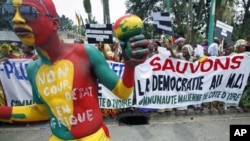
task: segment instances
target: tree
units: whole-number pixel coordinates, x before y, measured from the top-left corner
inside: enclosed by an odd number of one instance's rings
[[[95,20],[95,16],[94,18],[92,14],[92,9],[91,5],[90,0],[83,0],[83,7],[84,7],[86,14],[87,12],[88,18],[85,18],[85,22],[88,24],[93,23],[94,24],[98,22]]]
[[[73,29],[72,24],[73,26],[73,21],[64,15],[63,14],[60,18],[59,16],[60,24],[59,30],[62,31],[71,31]]]
[[[101,0],[103,7],[103,16],[104,24],[110,24],[110,13],[109,4],[109,0]]]
[[[147,19],[150,17],[152,12],[157,12],[161,11],[162,4],[163,2],[162,0],[158,1],[152,0],[126,0],[125,5],[126,3],[126,9],[127,7],[126,13],[131,13],[136,15],[140,17],[142,20]],[[143,33],[144,34],[146,38],[154,38],[155,34],[156,35],[158,34],[155,32],[153,27],[152,24],[146,23],[145,21],[144,25],[144,29],[148,29],[146,30],[144,30]]]
[[[250,10],[249,12],[250,5],[250,1],[248,0],[237,0],[236,2],[236,6],[238,5],[242,5],[243,7],[243,11],[240,11],[243,13],[238,16],[242,16],[238,18],[237,17],[234,25],[233,35],[233,39],[235,40],[240,39],[240,38],[249,40],[250,38],[250,26],[249,28],[250,20]],[[237,20],[241,20],[243,22],[238,22],[240,24],[235,24],[237,23]]]
[[[170,6],[172,10],[171,13],[173,16],[173,26],[175,34],[177,34],[181,36],[185,36],[189,42],[199,42],[201,38],[206,38],[208,29],[209,21],[209,10],[211,6],[211,0],[186,0],[184,1],[172,0]],[[232,26],[233,26],[233,35],[232,39],[235,40],[242,38],[250,40],[250,25],[249,27],[250,21],[250,0],[216,0],[215,17],[215,21],[219,20]],[[152,12],[161,12],[164,7],[164,2],[167,0],[157,0],[159,1],[151,0],[126,0],[127,13],[131,13],[135,14],[144,19],[150,16]],[[236,15],[239,5],[242,5],[243,9],[240,14]],[[144,34],[147,32],[150,33],[149,28],[144,28],[148,30]],[[146,26],[148,24],[143,24]]]
[[[4,20],[4,19],[0,17],[0,30],[11,30],[12,28],[9,22]],[[1,5],[5,4],[6,0],[0,0],[0,5]]]
[[[205,13],[207,12],[204,7],[205,7],[204,1],[193,2],[190,0],[186,0],[188,1],[172,1],[171,4],[172,9],[171,14],[171,15],[175,15],[173,17],[173,26],[176,36],[185,36],[191,42],[192,42],[194,37],[198,38],[199,37],[200,39],[200,33],[198,32],[205,23],[207,17]],[[156,12],[162,12],[166,10],[165,4],[165,0],[156,1],[154,0],[127,0],[126,3],[127,11],[125,12],[129,13],[133,13],[144,19],[152,15],[151,14],[151,13]],[[154,30],[152,35],[157,35]],[[149,25],[145,24],[143,25],[147,26]],[[144,32],[146,32],[149,30],[146,27],[147,31]],[[149,31],[150,34],[153,31]]]

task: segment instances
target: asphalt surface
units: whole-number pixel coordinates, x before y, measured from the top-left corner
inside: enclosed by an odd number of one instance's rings
[[[117,117],[105,117],[104,119],[110,131],[111,136],[113,141],[230,141],[230,125],[250,125],[250,112],[245,112],[239,113],[233,108],[229,108],[229,111],[223,114],[220,114],[216,111],[212,114],[209,113],[207,108],[203,113],[194,113],[192,109],[189,110],[191,114],[185,115],[175,116],[174,112],[162,113],[142,113],[128,112],[122,115],[118,115]],[[17,125],[12,124],[0,123],[0,141],[48,141],[50,135],[50,131],[48,122],[42,122],[38,123]],[[125,117],[129,121],[123,120],[124,122],[120,122],[118,121]],[[239,141],[244,141],[244,139],[240,137]],[[136,123],[137,120],[139,124],[135,125]]]

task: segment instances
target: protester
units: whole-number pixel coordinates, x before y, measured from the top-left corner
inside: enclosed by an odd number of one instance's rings
[[[12,56],[16,56],[14,57],[12,58],[19,58],[21,54],[21,49],[18,43],[16,42],[12,42],[10,45],[12,49]]]
[[[38,59],[38,55],[36,54],[34,49],[36,49],[32,46],[28,46],[24,44],[22,44],[21,49],[22,51],[20,52],[22,52],[20,56],[20,58],[33,59],[34,60]]]
[[[98,45],[97,43],[97,47],[99,50],[104,56],[106,60],[114,60],[114,54],[111,50],[111,46],[110,48],[109,44],[103,43],[99,43]]]
[[[6,104],[4,91],[1,80],[0,83],[0,106],[5,106]]]
[[[171,39],[166,38],[163,43],[163,45],[166,49],[171,48],[173,47],[173,43]]]
[[[224,47],[224,51],[223,54],[225,56],[227,56],[231,55],[234,51],[234,47],[232,45],[228,45]]]
[[[13,50],[10,44],[4,43],[0,45],[0,52],[1,56],[0,59],[0,63],[7,61],[9,61],[7,60],[13,58],[17,58],[19,57],[13,54]],[[2,84],[1,79],[0,82],[0,106],[2,106],[6,105],[4,90]]]
[[[220,40],[217,38],[215,38],[213,43],[211,43],[208,47],[208,55],[211,56],[219,56],[220,54],[220,50],[219,46],[220,44]]]
[[[208,55],[211,56],[215,56],[217,57],[222,55],[221,51],[220,53],[220,49],[219,45],[220,47],[220,42],[219,38],[215,37],[213,41],[213,43],[211,43],[208,47]],[[213,102],[210,102],[209,105],[209,113],[213,114],[215,109],[214,108],[214,104],[216,105],[216,109],[217,109],[219,113],[223,113],[223,108],[221,108],[221,102],[217,101]]]
[[[182,48],[182,52],[180,53],[174,53],[171,47],[169,46],[167,46],[167,48],[170,52],[171,53],[171,57],[176,58],[182,60],[193,62],[194,62],[193,51],[193,47],[189,44],[185,44]],[[188,107],[189,106],[185,106],[181,107],[177,107],[175,111],[175,115],[178,116],[180,115],[180,111],[184,111],[186,116],[187,115],[189,114]]]
[[[0,63],[1,63],[8,60],[8,54],[10,54],[10,50],[11,50],[10,46],[7,45],[7,44],[4,44],[0,45]],[[1,80],[0,81],[0,106],[5,106],[6,104],[4,91]]]
[[[168,51],[168,48],[172,48],[173,47],[173,43],[171,39],[167,38],[163,41],[163,47],[165,47]],[[162,109],[158,109],[158,113],[160,113],[160,114],[164,112],[169,113],[173,112],[172,111],[172,108],[166,108]]]
[[[122,54],[122,50],[119,42],[115,39],[113,40],[113,44],[110,44],[111,50],[113,53],[113,60],[116,62],[123,62]]]
[[[150,58],[155,55],[159,53],[158,51],[158,47],[162,46],[161,45],[161,43],[157,40],[151,40],[152,44],[151,43],[148,47],[149,51],[149,53],[147,57],[148,58]],[[159,110],[155,108],[138,108],[140,107],[136,108],[136,111],[140,113],[143,113],[156,112]]]
[[[177,46],[174,52],[177,53],[181,53],[182,52],[182,48],[186,43],[186,39],[182,37],[180,37],[174,41],[174,44],[178,45]]]
[[[163,45],[166,38],[167,38],[166,35],[165,31],[163,30],[162,29],[162,34],[160,36],[160,44]]]
[[[243,92],[241,99],[239,103],[239,105],[235,104],[228,103],[224,103],[224,106],[225,110],[228,110],[228,107],[233,107],[240,113],[244,111],[246,111],[245,104],[246,106],[249,102],[250,97],[249,94],[245,93],[245,95]],[[238,39],[240,40],[237,40],[234,46],[234,50],[236,50],[229,55],[244,54],[249,54],[246,51],[246,49],[247,41],[243,39]],[[248,103],[245,102],[247,101]]]
[[[99,43],[97,46],[97,47],[99,50],[104,56],[107,61],[116,61],[116,59],[118,63],[119,59],[120,58],[114,58],[116,57],[115,54],[111,48],[109,44]],[[103,116],[108,116],[112,118],[114,118],[120,111],[120,109],[115,109],[101,108],[101,109]],[[117,47],[117,44],[114,46]]]
[[[204,48],[199,44],[193,43],[192,45],[194,52],[193,57],[194,55],[194,61],[198,60],[199,58],[205,56],[204,52]]]
[[[2,44],[0,47],[0,51],[2,55],[2,57],[0,61],[0,62],[5,61],[11,58],[19,58],[19,56],[18,56],[14,54],[13,55],[13,50],[11,46],[12,45],[10,45],[6,43]]]
[[[200,43],[204,50],[204,54],[205,56],[209,56],[208,51],[208,40],[206,39],[202,39],[201,43]]]
[[[123,76],[121,78],[117,76],[113,70],[111,70],[105,59],[101,54],[94,46],[87,44],[70,44],[61,42],[57,31],[60,25],[57,13],[54,4],[52,0],[26,0],[22,1],[7,1],[7,4],[2,6],[1,11],[2,16],[5,20],[9,20],[13,22],[14,31],[23,43],[30,46],[35,46],[39,57],[38,59],[31,62],[27,68],[27,74],[32,88],[34,104],[25,106],[0,107],[0,119],[5,121],[14,122],[33,122],[46,120],[50,120],[50,125],[52,133],[49,140],[54,141],[76,140],[99,141],[110,140],[110,136],[107,128],[104,123],[98,100],[98,81],[104,85],[118,97],[122,99],[127,99],[133,91],[134,83],[134,72],[137,65],[144,62],[147,56],[149,41],[145,39],[142,35],[135,35],[128,40],[123,41],[122,47],[127,51],[123,55],[125,56],[124,64],[125,64]],[[139,51],[134,51],[134,49],[142,49]]]
[[[240,40],[237,40],[234,46],[234,53],[233,51],[231,55],[233,55],[242,53],[246,53],[246,49],[247,41],[243,39],[238,39]]]
[[[162,46],[161,45],[159,41],[155,40],[151,41],[154,43],[150,45],[149,46],[149,51],[148,58],[152,57],[154,55],[160,53],[158,51],[158,47]]]
[[[76,38],[74,41],[74,43],[84,44],[84,40],[80,38]]]

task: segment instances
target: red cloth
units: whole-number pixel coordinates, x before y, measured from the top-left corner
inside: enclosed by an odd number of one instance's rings
[[[0,119],[4,119],[8,120],[11,119],[12,107],[2,106],[0,106]]]

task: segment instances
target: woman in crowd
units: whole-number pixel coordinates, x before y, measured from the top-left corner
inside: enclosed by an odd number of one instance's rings
[[[172,46],[167,46],[166,48],[170,51],[171,55],[171,57],[176,58],[182,60],[193,62],[194,61],[193,52],[193,47],[189,44],[185,44],[182,48],[181,53],[174,53],[171,47]],[[177,107],[175,111],[176,116],[179,116],[180,115],[180,111],[184,111],[186,116],[187,115],[189,114],[188,107],[186,106],[182,106],[184,107]]]
[[[178,45],[177,46],[175,50],[176,55],[177,54],[182,52],[182,48],[185,44],[186,43],[186,39],[182,37],[180,37],[174,41],[174,44]]]

